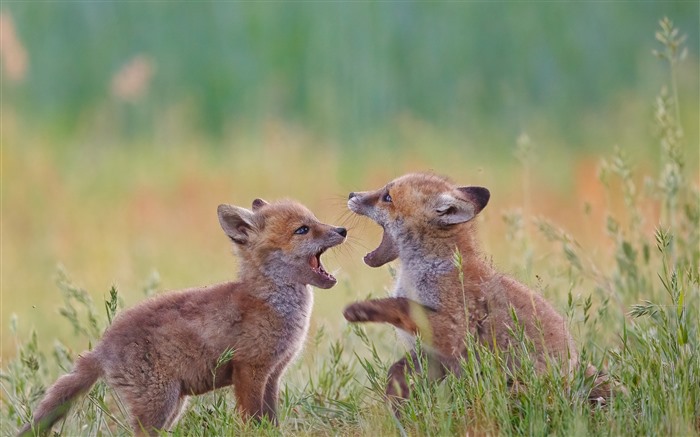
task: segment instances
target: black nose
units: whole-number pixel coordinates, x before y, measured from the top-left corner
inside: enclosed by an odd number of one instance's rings
[[[352,192],[350,192],[348,198],[349,199],[351,199],[356,196],[356,193]]]
[[[342,228],[335,228],[335,231],[343,237],[346,237],[347,235],[347,231],[346,229],[341,227]]]

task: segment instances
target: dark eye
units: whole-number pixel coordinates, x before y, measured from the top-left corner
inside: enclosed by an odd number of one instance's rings
[[[392,202],[392,198],[390,194],[387,192],[382,198],[383,201],[388,203]]]
[[[295,234],[301,235],[306,234],[309,232],[309,227],[304,225],[295,230],[294,233]]]

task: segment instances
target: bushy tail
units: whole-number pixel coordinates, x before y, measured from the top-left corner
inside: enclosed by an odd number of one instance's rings
[[[96,381],[104,373],[101,365],[92,352],[79,357],[76,361],[72,372],[59,378],[48,390],[45,396],[36,409],[34,413],[33,421],[25,425],[19,432],[18,437],[26,437],[43,434],[50,429],[52,425],[67,413],[75,397],[88,391]]]
[[[594,366],[589,364],[586,370],[585,374],[587,378],[595,378],[591,391],[588,397],[591,402],[605,403],[612,398],[619,395],[624,395],[628,394],[627,389],[619,383],[611,379],[607,373],[599,370]]]

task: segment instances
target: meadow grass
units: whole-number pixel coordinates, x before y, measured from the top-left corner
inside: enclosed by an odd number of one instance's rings
[[[499,356],[468,340],[471,358],[462,361],[463,375],[435,382],[420,375],[412,375],[413,396],[402,408],[402,420],[395,419],[383,395],[388,367],[404,353],[389,326],[350,326],[340,321],[340,303],[378,293],[392,282],[392,268],[373,271],[356,262],[363,242],[355,237],[327,263],[344,266],[337,289],[316,293],[315,319],[303,354],[283,378],[279,425],[243,423],[235,413],[233,396],[225,389],[192,399],[172,436],[247,435],[700,435],[700,202],[696,164],[687,161],[688,149],[679,121],[675,73],[655,104],[657,169],[633,165],[629,150],[619,146],[586,168],[597,169],[596,194],[581,208],[550,194],[547,207],[542,206],[543,187],[536,174],[538,166],[556,165],[537,153],[536,141],[523,136],[517,142],[517,166],[517,181],[503,179],[496,172],[467,168],[445,148],[438,158],[420,149],[407,160],[379,150],[372,158],[391,160],[392,164],[364,169],[339,165],[338,151],[332,147],[311,150],[302,145],[310,138],[275,124],[268,129],[269,139],[237,138],[233,149],[249,142],[266,146],[203,156],[194,149],[172,158],[157,151],[142,153],[139,160],[131,160],[131,151],[95,152],[96,166],[86,166],[75,156],[37,154],[30,151],[7,156],[18,169],[31,160],[33,183],[23,195],[9,193],[11,204],[27,211],[43,211],[30,215],[8,215],[16,235],[6,236],[5,247],[29,254],[4,266],[17,271],[3,282],[19,289],[54,289],[12,297],[13,307],[39,306],[33,314],[58,314],[30,329],[24,321],[34,317],[30,311],[3,319],[3,362],[0,385],[2,435],[12,435],[28,418],[47,387],[58,375],[69,371],[78,353],[93,346],[120,310],[149,295],[171,288],[232,279],[228,268],[219,267],[227,249],[215,222],[214,209],[221,199],[257,197],[262,192],[284,195],[293,192],[322,218],[333,216],[349,225],[351,233],[377,235],[377,229],[339,214],[346,197],[320,198],[314,188],[324,181],[323,193],[341,193],[380,185],[402,170],[416,167],[445,169],[441,173],[474,175],[469,182],[498,188],[521,200],[516,208],[499,207],[479,219],[487,249],[517,277],[535,288],[565,314],[584,362],[602,367],[629,392],[604,405],[591,405],[586,398],[592,383],[580,369],[570,379],[554,363],[546,374],[536,374],[526,358],[530,346],[525,338],[516,345],[525,365],[510,375]],[[129,435],[124,407],[100,381],[53,430],[59,435]],[[681,62],[682,42],[667,21],[659,32],[664,57],[673,72]],[[45,252],[71,255],[67,268],[58,269],[50,285],[51,256],[38,257],[44,268],[38,278],[19,262]],[[103,287],[105,271],[119,277],[141,277],[123,286]],[[71,265],[90,265],[100,274],[79,271],[81,286],[70,277]],[[67,205],[95,212],[96,218],[76,217]],[[163,260],[163,278],[152,272],[150,259]],[[61,237],[44,238],[45,227],[60,230]],[[229,177],[233,174],[247,185],[232,186]],[[56,182],[55,191],[47,195],[41,189]],[[149,232],[160,236],[156,241],[142,238]],[[290,179],[288,167],[302,169]],[[183,253],[172,249],[180,245],[192,249]],[[148,173],[158,167],[157,183]],[[74,243],[87,252],[67,250]],[[129,178],[118,177],[129,166]],[[171,246],[157,246],[170,237]],[[209,241],[222,242],[215,251]],[[521,190],[502,188],[515,183]]]

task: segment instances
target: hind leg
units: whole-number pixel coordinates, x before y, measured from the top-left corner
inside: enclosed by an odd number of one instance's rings
[[[430,354],[424,355],[425,361],[427,368],[423,368],[423,364],[415,350],[412,350],[408,357],[404,357],[392,365],[389,370],[387,386],[385,392],[391,403],[394,413],[397,418],[400,416],[400,406],[410,397],[411,389],[407,381],[407,376],[410,371],[416,374],[423,374],[430,380],[440,380],[446,376],[448,372],[454,373],[458,375],[462,372],[459,365],[459,359],[435,354]]]
[[[162,430],[171,424],[178,417],[183,401],[178,383],[173,382],[163,388],[147,387],[140,391],[138,396],[133,396],[132,393],[119,393],[125,403],[129,411],[131,418],[131,425],[133,430],[136,435],[157,435],[158,430]]]
[[[391,403],[394,414],[399,418],[400,412],[400,407],[409,397],[411,391],[407,381],[407,373],[410,371],[420,372],[420,362],[415,351],[410,351],[410,362],[408,357],[404,357],[391,366],[388,373],[387,384],[385,392]]]

